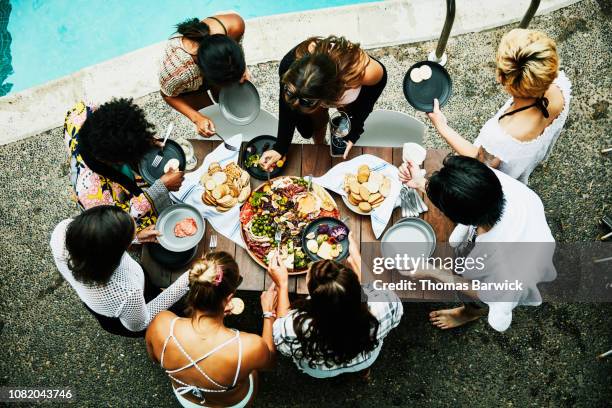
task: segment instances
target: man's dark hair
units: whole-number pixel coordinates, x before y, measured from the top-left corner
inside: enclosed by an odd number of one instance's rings
[[[492,170],[484,164],[473,158],[462,156],[448,156],[444,161],[444,167],[430,177],[426,188],[428,197],[436,207],[440,209],[451,221],[465,225],[484,226],[493,227],[500,219],[504,210],[505,201],[500,181]]]
[[[132,242],[135,230],[135,225],[130,215],[117,207],[104,205],[91,208],[83,212],[72,220],[67,228],[65,242],[69,260],[68,265],[75,279],[80,282],[87,284],[103,284],[107,283],[118,266],[124,253]]]
[[[102,105],[91,114],[86,120],[79,132],[79,147],[83,149],[97,160],[108,163],[119,164],[137,163],[141,160],[145,153],[151,149],[155,133],[153,125],[146,120],[144,111],[130,99],[114,99]]]
[[[246,69],[246,65],[243,52],[238,43],[228,36],[221,34],[213,34],[205,37],[201,40],[198,50],[198,66],[200,67],[205,82],[217,86],[225,86],[239,81],[242,77]]]

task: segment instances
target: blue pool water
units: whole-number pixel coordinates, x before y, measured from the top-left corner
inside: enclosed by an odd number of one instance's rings
[[[172,34],[174,26],[182,20],[191,17],[205,17],[219,11],[235,10],[246,19],[261,16],[359,3],[366,3],[374,0],[162,0],[9,0],[0,0],[0,84],[5,91],[0,94],[13,93],[67,75],[80,69],[163,40]],[[10,45],[10,54],[7,59],[7,33],[2,33],[2,17],[12,5],[8,18],[8,32],[12,38]]]

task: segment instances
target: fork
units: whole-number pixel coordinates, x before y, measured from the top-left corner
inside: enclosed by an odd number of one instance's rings
[[[214,251],[216,249],[217,245],[217,236],[218,235],[215,234],[211,235],[209,243],[209,249],[210,251]]]
[[[281,242],[282,238],[282,231],[279,229],[277,229],[275,233],[274,239],[277,245],[277,249],[281,248],[280,247]]]
[[[400,192],[400,198],[401,198],[400,202],[401,206],[401,214],[402,218],[405,218],[409,216],[408,214],[407,199],[407,188],[403,185]]]
[[[172,131],[174,126],[173,122],[170,122],[166,131],[166,133],[161,146],[157,154],[154,158],[152,163],[152,167],[157,168],[161,162],[163,158],[163,150],[165,146],[167,140],[169,136]]]
[[[216,133],[212,134],[217,136],[223,141],[224,145],[225,148],[231,151],[239,151],[240,149],[240,147],[238,147],[228,144],[225,140],[219,133],[215,132]]]

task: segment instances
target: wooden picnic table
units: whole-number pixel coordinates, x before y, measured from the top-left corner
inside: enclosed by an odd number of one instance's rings
[[[202,254],[208,247],[211,235],[217,235],[217,249],[233,254],[239,266],[243,281],[239,290],[264,291],[272,282],[264,269],[256,263],[244,249],[213,229],[208,221],[206,231],[198,249],[198,255]],[[341,162],[343,158],[334,158],[330,156],[329,145],[294,144],[289,151],[282,175],[321,176],[333,166]],[[362,258],[366,262],[376,256],[380,256],[380,245],[370,244],[378,242],[372,230],[370,217],[357,214],[347,208],[339,195],[332,193],[342,216],[348,216],[347,224],[361,244]],[[447,242],[454,225],[424,196],[429,211],[421,214],[421,218],[431,224],[436,234],[437,242]],[[354,146],[351,150],[348,160],[363,154],[371,154],[396,165],[400,165],[402,161],[402,149],[386,147],[362,147]],[[428,149],[424,165],[428,176],[434,171],[439,169],[445,156],[450,152],[446,149]],[[191,139],[199,166],[206,155],[216,148],[220,141],[207,141]],[[305,274],[290,277],[289,290],[301,294],[307,293]],[[404,299],[435,299],[442,294],[417,291],[401,294]],[[388,228],[401,218],[400,209],[396,208],[387,227]],[[252,178],[252,187],[255,188],[263,182]]]

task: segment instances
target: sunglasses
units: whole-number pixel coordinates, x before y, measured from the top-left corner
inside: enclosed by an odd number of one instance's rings
[[[316,105],[319,101],[320,100],[316,99],[304,98],[299,96],[295,93],[289,90],[288,86],[286,84],[284,87],[284,91],[288,99],[297,99],[300,106],[304,107],[305,108],[311,108]]]

